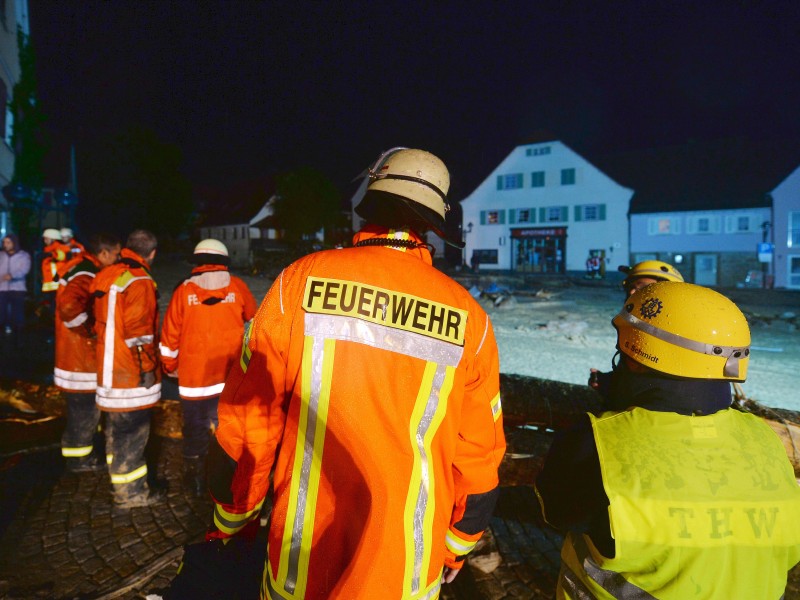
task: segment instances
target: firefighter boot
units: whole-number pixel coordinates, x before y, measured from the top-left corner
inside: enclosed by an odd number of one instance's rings
[[[194,457],[184,457],[184,461],[183,482],[186,489],[194,496],[200,498],[206,495],[205,456],[196,456]]]

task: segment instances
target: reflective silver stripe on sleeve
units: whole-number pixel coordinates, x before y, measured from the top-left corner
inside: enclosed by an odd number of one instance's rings
[[[209,386],[195,387],[179,386],[179,392],[180,396],[188,398],[202,398],[208,396],[220,395],[224,387],[224,382],[222,383],[214,384]]]
[[[82,312],[73,319],[69,321],[62,321],[64,325],[68,328],[74,328],[80,326],[88,320],[88,315],[86,312]]]
[[[168,358],[176,358],[179,354],[179,349],[173,350],[163,344],[159,344],[159,350],[161,355]]]
[[[397,329],[347,316],[305,313],[305,330],[307,335],[317,337],[362,343],[379,349],[391,351],[447,366],[456,367],[460,362],[463,352],[463,347],[415,333]]]
[[[154,336],[151,334],[140,336],[131,338],[125,339],[125,344],[130,348],[137,346],[148,344],[152,344],[154,340]]]

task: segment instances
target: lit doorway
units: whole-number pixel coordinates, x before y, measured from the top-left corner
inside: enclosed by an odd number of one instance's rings
[[[512,267],[516,272],[560,274],[565,272],[566,256],[566,228],[526,228],[526,229],[511,229],[512,249]]]

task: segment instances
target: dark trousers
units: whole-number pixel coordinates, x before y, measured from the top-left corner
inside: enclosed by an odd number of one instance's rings
[[[124,412],[106,412],[106,451],[110,457],[109,470],[115,502],[123,502],[148,491],[147,476],[147,462],[145,458],[145,450],[150,432],[151,408]]]
[[[67,415],[67,423],[61,440],[62,454],[66,459],[68,468],[80,466],[97,460],[94,451],[94,439],[101,414],[95,402],[95,392],[88,393],[66,393]]]
[[[212,425],[216,428],[218,424],[218,415],[217,411],[219,395],[211,398],[200,400],[190,400],[180,399],[183,412],[183,425],[182,429],[183,439],[183,456],[188,458],[205,457],[208,451]]]
[[[21,329],[24,323],[24,304],[26,295],[26,291],[4,291],[0,293],[0,326],[4,327],[9,326],[18,331]]]

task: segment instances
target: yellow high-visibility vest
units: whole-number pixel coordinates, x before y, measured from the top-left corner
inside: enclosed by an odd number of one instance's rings
[[[562,569],[557,597],[635,598],[693,599],[706,598],[781,598],[785,590],[788,570],[800,560],[800,489],[779,437],[757,417],[730,408],[708,416],[690,416],[637,409],[591,418],[605,490],[610,500],[609,519],[616,552],[615,558],[603,557],[587,536],[570,532],[562,550]]]

